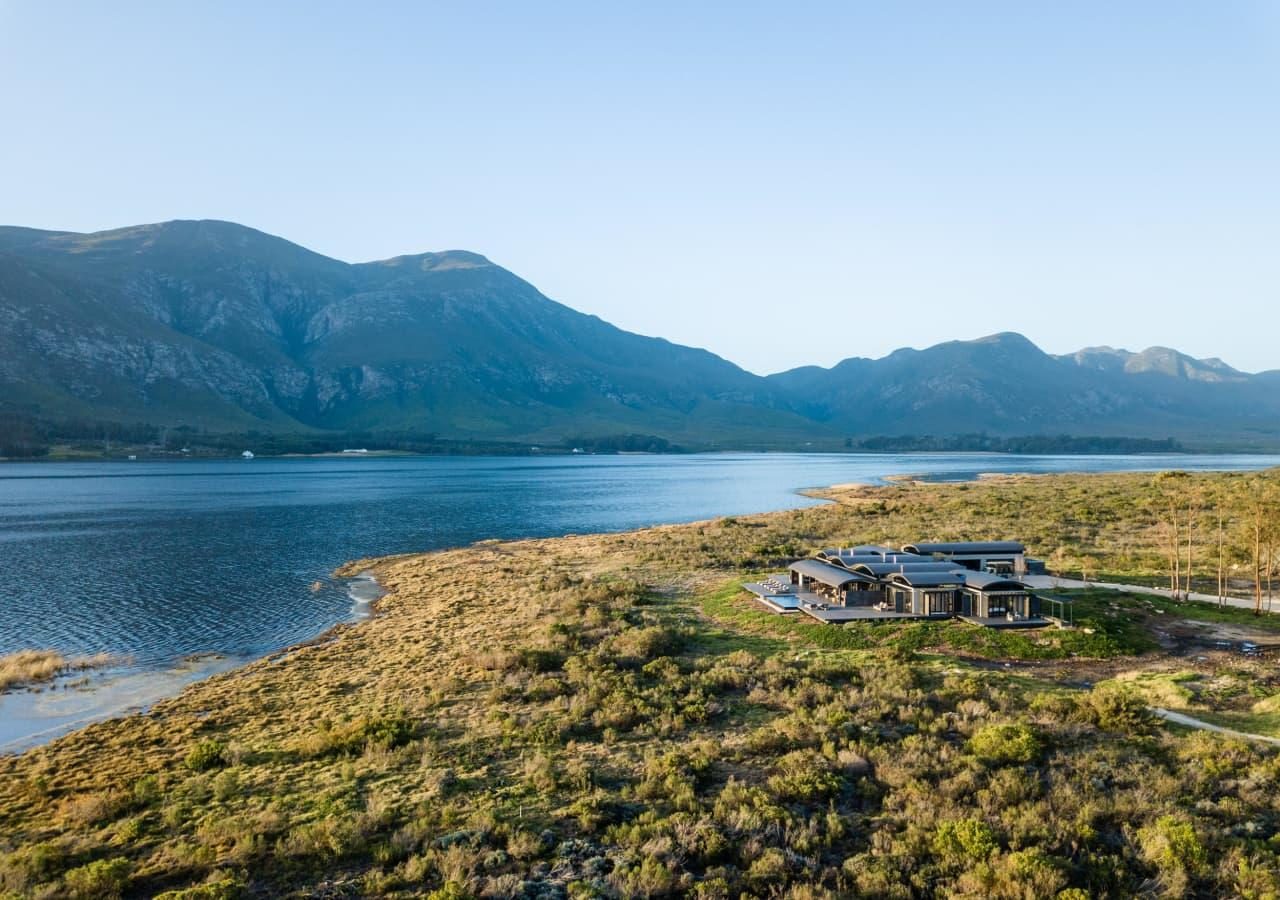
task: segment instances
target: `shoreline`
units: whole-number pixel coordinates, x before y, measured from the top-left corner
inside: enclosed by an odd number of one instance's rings
[[[866,494],[898,487],[919,488],[1024,482],[1066,477],[1105,477],[1109,475],[1143,474],[1137,470],[1130,472],[982,472],[955,481],[931,479],[927,475],[906,473],[883,476],[872,482],[851,482],[793,489],[794,496],[822,502],[817,506],[801,506],[761,512],[712,517],[686,522],[663,523],[618,531],[513,539],[489,538],[464,545],[355,559],[338,566],[330,575],[345,581],[353,604],[350,618],[335,622],[307,639],[251,657],[228,656],[216,651],[198,656],[230,661],[226,664],[193,675],[185,659],[163,669],[139,670],[128,674],[130,688],[122,701],[114,682],[122,680],[119,674],[95,673],[87,687],[75,689],[82,698],[99,694],[107,699],[95,711],[85,711],[72,721],[58,721],[46,728],[8,737],[0,730],[0,756],[19,754],[96,723],[117,721],[134,713],[145,713],[155,704],[180,697],[185,690],[214,676],[242,671],[258,663],[277,664],[311,648],[330,644],[354,626],[361,626],[379,615],[393,590],[382,583],[378,572],[403,561],[533,542],[584,540],[598,541],[670,529],[708,527],[726,519],[753,519],[794,513],[843,503],[857,505],[874,501]],[[29,693],[20,689],[0,694],[0,710],[7,699]],[[352,589],[363,583],[371,584],[363,598]],[[6,705],[35,708],[39,703],[10,703]]]
[[[232,671],[253,660],[214,653],[193,655],[163,669],[144,669],[132,666],[111,667],[91,674],[80,672],[65,673],[49,683],[11,689],[0,694],[0,756],[17,755],[99,722],[121,719],[133,714],[144,714],[156,703],[177,696],[188,686],[216,674]]]
[[[251,656],[228,654],[221,651],[195,652],[167,662],[159,667],[145,667],[129,663],[105,666],[91,670],[69,670],[46,682],[18,685],[0,692],[0,758],[21,754],[98,723],[116,721],[132,715],[146,715],[155,704],[181,696],[184,690],[212,677],[235,672],[260,661],[279,662],[303,650],[330,642],[342,629],[359,625],[378,614],[378,603],[387,593],[369,570],[351,570],[353,563],[344,563],[332,575],[346,581],[352,607],[349,619],[335,622],[307,639]]]
[[[202,462],[270,460],[392,458],[472,458],[638,456],[681,457],[729,454],[865,457],[991,456],[1013,458],[1071,458],[1150,457],[1169,458],[1209,456],[1240,457],[1280,456],[1280,448],[1198,449],[1076,452],[1064,451],[1031,453],[1005,450],[872,450],[835,447],[816,449],[794,448],[710,448],[667,452],[655,451],[593,451],[575,452],[571,449],[514,450],[503,452],[496,448],[473,452],[453,451],[433,452],[410,450],[370,450],[359,453],[328,451],[309,453],[292,452],[273,454],[255,452],[253,460],[242,460],[239,453],[213,454],[164,453],[159,455],[147,455],[140,446],[137,454],[109,455],[50,455],[30,457],[0,457],[0,464],[47,463],[93,463]]]
[[[478,895],[532,881],[559,887],[597,877],[623,891],[652,835],[617,829],[616,810],[632,810],[674,828],[687,826],[686,805],[732,842],[744,815],[772,796],[798,807],[796,826],[858,815],[885,840],[900,838],[902,829],[865,806],[861,783],[890,792],[882,809],[899,809],[926,834],[937,818],[933,799],[909,787],[936,774],[940,752],[951,760],[945,774],[1020,772],[1064,757],[1069,770],[1092,773],[1122,750],[1176,760],[1215,754],[1212,734],[1188,737],[1180,730],[1131,720],[1093,701],[1113,690],[1145,691],[1136,702],[1200,713],[1222,674],[1251,685],[1260,663],[1213,647],[1224,623],[1257,627],[1241,613],[1175,621],[1140,597],[1076,597],[1094,619],[1120,607],[1135,621],[1026,636],[950,622],[828,629],[764,612],[741,591],[742,575],[841,541],[904,544],[925,533],[942,541],[1035,528],[1038,543],[1076,541],[1068,503],[1095,505],[1114,526],[1097,537],[1107,547],[1124,535],[1134,578],[1161,564],[1159,533],[1134,511],[1154,487],[1145,475],[1111,474],[946,484],[857,485],[818,506],[604,534],[486,542],[455,549],[354,560],[337,571],[385,589],[366,622],[337,625],[312,641],[201,680],[139,714],[101,721],[0,761],[0,837],[17,863],[36,845],[59,848],[56,867],[31,871],[28,882],[52,896],[78,882],[89,864],[118,866],[132,896],[225,883],[257,896],[318,894],[340,885],[364,895],[413,896],[455,882]],[[1116,784],[1126,804],[1146,803],[1135,827],[1157,827],[1194,784],[1174,782],[1157,799],[1127,779]],[[1277,689],[1263,707],[1251,696],[1205,721],[1244,732],[1269,733],[1252,723],[1280,700]],[[861,836],[840,830],[826,886],[841,887],[841,859],[878,860]],[[1019,736],[1008,761],[994,768],[974,742]],[[951,818],[981,816],[981,799],[967,789],[947,796]],[[1266,805],[1241,789],[1246,816]],[[680,876],[689,887],[707,875],[697,867]],[[406,850],[389,859],[381,849],[403,839]],[[835,756],[814,749],[826,738],[837,741]],[[833,781],[788,780],[794,772]],[[744,891],[756,882],[731,872]]]

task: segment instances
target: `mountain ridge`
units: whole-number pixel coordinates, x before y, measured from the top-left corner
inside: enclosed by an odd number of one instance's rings
[[[1216,358],[1197,359],[1163,346],[1137,352],[1101,346],[1055,356],[1013,331],[895,351],[878,359],[851,357],[829,367],[805,366],[766,376],[754,375],[709,351],[627,332],[545,296],[527,281],[476,252],[454,249],[348,264],[262,231],[219,220],[174,220],[89,234],[0,226],[0,382],[6,402],[47,418],[98,418],[206,428],[317,431],[412,429],[469,440],[546,440],[565,435],[642,433],[709,446],[798,445],[860,435],[990,433],[1004,435],[1058,433],[1168,437],[1221,436],[1280,442],[1277,373],[1244,374]]]

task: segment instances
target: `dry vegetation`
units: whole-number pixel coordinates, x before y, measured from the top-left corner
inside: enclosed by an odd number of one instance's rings
[[[1141,599],[1084,597],[1098,643],[972,644],[969,626],[809,628],[758,612],[727,583],[827,544],[923,538],[1018,537],[1066,564],[1088,557],[1127,577],[1160,570],[1159,518],[1144,508],[1151,480],[1137,475],[996,480],[977,484],[844,490],[829,507],[614,535],[503,543],[371,563],[389,592],[372,621],[335,630],[326,639],[198,684],[143,716],[102,723],[0,763],[0,891],[22,896],[276,896],[597,897],[884,896],[1063,897],[1155,895],[1273,897],[1280,893],[1280,756],[1274,748],[1164,729],[1149,716],[1136,675],[1086,687],[1104,665],[1176,674],[1177,663],[1127,621]],[[983,661],[1003,654],[1034,661],[1012,671]],[[1237,690],[1206,682],[1198,697]],[[1232,615],[1186,607],[1182,616]]]
[[[112,664],[114,658],[108,654],[104,654],[68,659],[56,651],[42,650],[24,650],[0,657],[0,691],[36,685],[51,681],[61,674],[71,671],[77,671],[99,668]]]

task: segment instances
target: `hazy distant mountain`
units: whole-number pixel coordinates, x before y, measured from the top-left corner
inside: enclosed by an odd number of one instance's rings
[[[847,436],[956,433],[1025,434],[1062,433],[1280,441],[1280,373],[1246,375],[1215,359],[1199,361],[1162,347],[1135,353],[1103,347],[1055,358],[1012,333],[894,353],[880,360],[849,359],[828,370],[809,366],[762,379],[708,352],[626,332],[550,300],[515,275],[473,253],[450,250],[351,266],[241,225],[214,221],[181,221],[89,234],[0,227],[0,404],[45,417],[193,425],[213,430],[387,429],[429,431],[451,438],[540,440],[641,431],[685,442],[790,446],[809,440],[825,445]]]
[[[1062,357],[1046,354],[1021,335],[1004,333],[972,341],[954,341],[921,350],[904,349],[877,360],[850,358],[829,369],[806,367],[771,376],[768,380],[796,400],[805,415],[851,434],[949,434],[984,432],[1007,435],[1055,433],[1144,436],[1168,435],[1202,440],[1226,437],[1273,441],[1280,437],[1280,373],[1250,375],[1236,371],[1218,359],[1198,360],[1166,348],[1151,348],[1140,353],[1095,347]]]

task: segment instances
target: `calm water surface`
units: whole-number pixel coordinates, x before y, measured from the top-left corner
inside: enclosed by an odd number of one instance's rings
[[[107,652],[131,655],[138,667],[163,668],[190,654],[212,651],[234,657],[252,657],[315,635],[332,624],[360,615],[359,590],[328,577],[333,568],[352,558],[454,546],[485,538],[510,538],[601,531],[811,505],[796,489],[845,482],[875,482],[890,474],[913,473],[943,479],[969,479],[980,473],[1184,469],[1244,469],[1280,465],[1280,456],[1177,456],[1035,457],[971,454],[849,455],[719,454],[688,456],[605,456],[522,458],[341,458],[198,462],[41,463],[0,465],[0,572],[5,577],[0,622],[0,654],[23,648],[54,648],[70,653]]]

